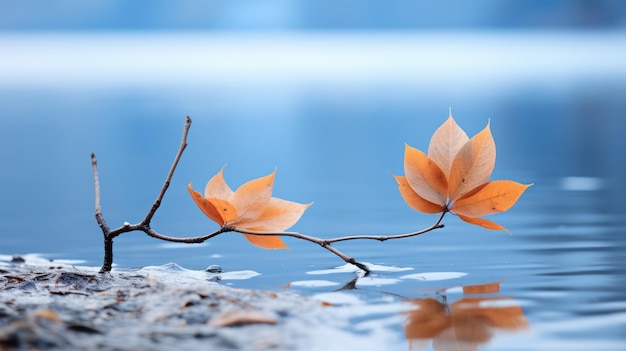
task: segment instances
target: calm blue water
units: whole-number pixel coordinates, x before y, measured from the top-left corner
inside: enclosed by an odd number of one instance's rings
[[[482,314],[457,314],[457,320],[482,321],[490,336],[479,338],[483,330],[473,330],[464,347],[479,344],[486,349],[585,350],[591,349],[620,350],[626,348],[626,281],[625,188],[626,167],[623,161],[626,101],[626,76],[600,72],[557,77],[533,75],[527,80],[502,79],[477,82],[465,76],[453,89],[427,82],[376,79],[353,82],[347,77],[316,81],[273,83],[267,80],[233,84],[120,86],[25,84],[15,87],[0,85],[0,254],[40,253],[51,259],[82,259],[86,265],[98,266],[102,259],[102,235],[93,217],[93,186],[89,156],[92,151],[98,156],[104,216],[112,227],[141,220],[156,197],[179,144],[185,115],[193,117],[188,147],[152,227],[170,236],[194,236],[217,229],[195,206],[185,188],[190,181],[198,190],[226,163],[225,179],[233,188],[250,179],[265,175],[278,166],[274,196],[304,203],[314,202],[293,230],[325,238],[359,233],[390,234],[412,231],[429,226],[437,217],[415,213],[401,199],[391,173],[402,174],[404,142],[425,151],[431,134],[446,118],[450,106],[457,122],[472,136],[490,121],[498,152],[493,179],[509,179],[534,184],[510,211],[491,218],[509,228],[514,235],[472,227],[451,216],[444,218],[445,228],[414,238],[384,242],[351,241],[335,246],[358,260],[382,266],[370,277],[360,278],[353,289],[326,296],[356,278],[337,257],[313,244],[288,238],[284,240],[292,250],[266,251],[253,247],[237,234],[224,234],[201,245],[174,245],[158,241],[140,233],[126,233],[115,240],[115,262],[120,269],[175,263],[194,271],[216,263],[227,272],[255,271],[261,275],[221,282],[237,287],[282,290],[286,288],[351,307],[351,298],[371,307],[411,299],[446,299],[450,311],[465,297],[500,298],[523,311],[524,327],[501,334],[499,324]],[[354,332],[366,334],[383,327],[395,330],[403,350],[407,343],[400,321],[372,308],[354,318]],[[499,292],[476,295],[462,293],[460,287],[499,282]],[[435,341],[435,348],[442,348],[452,339],[443,332]],[[421,347],[423,340],[411,344],[414,349]],[[454,80],[442,71],[444,80]]]

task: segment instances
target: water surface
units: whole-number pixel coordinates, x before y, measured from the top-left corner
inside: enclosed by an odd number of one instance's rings
[[[323,238],[353,234],[397,234],[430,226],[437,217],[415,213],[402,200],[391,174],[402,174],[404,142],[425,151],[431,134],[446,118],[450,106],[458,123],[472,136],[489,122],[499,151],[493,178],[535,183],[509,212],[491,218],[509,228],[514,235],[473,227],[447,215],[444,228],[419,237],[386,242],[354,241],[336,244],[337,248],[375,267],[372,276],[355,279],[360,274],[330,253],[308,242],[285,238],[290,250],[266,251],[253,247],[237,234],[224,234],[198,246],[163,243],[139,233],[127,233],[115,239],[115,262],[119,270],[176,263],[186,269],[199,270],[218,264],[224,271],[221,283],[237,287],[295,291],[344,308],[352,323],[346,328],[373,340],[387,340],[391,349],[467,349],[476,346],[492,350],[624,349],[626,324],[624,186],[626,169],[621,159],[624,148],[626,75],[617,36],[596,40],[571,34],[541,38],[517,35],[507,38],[474,35],[477,46],[495,55],[509,39],[508,56],[485,62],[472,62],[465,74],[463,58],[481,58],[479,49],[463,46],[456,59],[424,67],[428,74],[413,73],[421,67],[398,59],[401,47],[411,47],[413,58],[421,57],[419,49],[442,57],[454,52],[454,44],[436,36],[418,46],[406,37],[396,38],[388,54],[366,60],[349,74],[344,73],[351,62],[328,59],[316,66],[314,56],[308,63],[316,74],[299,72],[306,68],[292,63],[285,72],[278,61],[282,53],[295,54],[300,46],[272,51],[268,62],[252,67],[250,81],[239,69],[256,60],[242,57],[213,81],[204,70],[206,62],[190,68],[161,62],[145,68],[133,53],[129,64],[104,60],[77,65],[99,42],[97,37],[78,40],[81,57],[60,49],[60,60],[37,75],[28,74],[28,64],[0,71],[8,80],[0,84],[0,236],[0,254],[39,253],[50,259],[78,259],[91,267],[101,264],[102,238],[93,216],[93,187],[89,156],[94,151],[99,161],[103,211],[111,227],[141,220],[156,197],[178,146],[186,114],[193,118],[188,147],[152,225],[157,231],[174,236],[202,235],[217,229],[195,206],[185,189],[189,181],[198,190],[226,163],[225,178],[232,188],[278,168],[273,195],[302,203],[315,202],[293,229]],[[272,39],[254,38],[243,41],[244,53],[262,53]],[[384,41],[344,40],[367,52],[377,52]],[[168,37],[151,40],[157,53],[178,42]],[[117,37],[106,45],[122,58],[125,42]],[[509,64],[498,59],[515,56],[522,52],[533,59]],[[214,45],[198,49],[199,58],[219,54]],[[588,58],[560,64],[558,58],[578,54]],[[52,39],[48,48],[38,45],[28,48],[39,54],[56,47]],[[331,57],[344,51],[336,43],[324,52]],[[537,50],[547,43],[556,48],[542,56]],[[14,39],[6,39],[17,54],[24,53]],[[368,68],[385,67],[386,71],[368,76]],[[207,65],[216,71],[229,60]],[[424,321],[439,325],[429,334]],[[67,81],[51,70],[56,67],[67,75]],[[398,314],[413,309],[424,313]]]

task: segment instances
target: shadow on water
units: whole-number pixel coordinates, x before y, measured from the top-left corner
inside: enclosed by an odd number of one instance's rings
[[[404,332],[409,344],[409,350],[422,350],[431,342],[434,350],[476,350],[481,346],[487,344],[501,331],[510,332],[526,329],[529,327],[523,311],[516,300],[510,297],[496,296],[500,289],[500,282],[485,284],[462,286],[463,297],[453,302],[449,301],[444,291],[439,292],[439,298],[417,298],[408,300],[416,309],[409,312],[404,327]],[[475,297],[483,294],[496,295],[487,297]]]
[[[407,297],[368,286],[361,288],[357,287],[360,278],[356,277],[334,292],[353,291],[363,289],[369,293],[398,298],[403,302],[397,312],[403,318],[400,322],[409,350],[422,350],[431,348],[438,351],[451,350],[463,351],[476,350],[487,345],[493,341],[497,341],[500,334],[512,335],[521,332],[528,332],[531,327],[526,318],[521,302],[512,297],[501,294],[501,286],[504,281],[479,284],[456,286],[451,283],[437,283],[431,288],[422,290],[419,297]],[[442,280],[453,279],[463,274],[432,272],[419,274],[425,280]]]

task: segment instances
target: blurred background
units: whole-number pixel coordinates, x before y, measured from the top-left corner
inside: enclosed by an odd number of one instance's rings
[[[550,0],[510,1],[478,0],[470,4],[461,0],[450,0],[433,4],[404,0],[395,1],[391,4],[384,1],[366,1],[348,0],[338,3],[334,1],[270,0],[261,3],[257,1],[202,1],[198,0],[166,1],[156,4],[148,0],[138,0],[131,3],[122,0],[81,2],[69,0],[60,0],[53,3],[34,0],[17,2],[2,0],[1,26],[3,30],[32,30],[43,31],[56,30],[79,31],[176,30],[240,30],[422,30],[445,29],[467,30],[484,29],[496,30],[511,29],[571,29],[575,30],[596,29],[623,29],[626,24],[625,15],[626,5],[620,0]]]
[[[156,229],[170,235],[188,236],[212,231],[215,227],[195,207],[184,188],[191,181],[197,190],[226,163],[225,179],[235,188],[247,180],[268,174],[278,165],[275,196],[314,204],[295,229],[325,235],[360,232],[402,232],[429,225],[430,218],[415,213],[401,200],[390,172],[401,175],[404,143],[426,150],[431,133],[446,119],[450,107],[458,123],[472,136],[490,121],[498,149],[495,177],[536,184],[518,206],[540,206],[547,213],[568,213],[569,203],[547,198],[550,189],[590,195],[580,206],[604,214],[623,214],[626,86],[626,1],[455,1],[433,2],[399,1],[162,1],[0,1],[0,6],[0,251],[7,253],[41,252],[54,256],[80,258],[97,265],[101,252],[100,232],[93,218],[93,193],[89,153],[95,152],[100,162],[103,210],[111,226],[140,220],[157,194],[177,148],[186,114],[194,119],[187,150],[155,222]],[[244,242],[236,236],[217,238],[214,250],[201,249],[194,258],[145,248],[161,245],[141,234],[121,236],[118,250],[130,250],[133,254],[119,254],[117,262],[125,266],[155,264],[176,259],[197,267]],[[550,218],[525,218],[536,225],[556,222]]]
[[[493,341],[491,349],[623,350],[626,319],[625,159],[626,137],[626,2],[621,0],[429,1],[313,1],[289,0],[245,1],[0,0],[0,255],[39,253],[51,259],[73,259],[96,267],[102,261],[102,235],[94,218],[94,199],[90,152],[98,156],[104,216],[111,227],[141,221],[157,196],[179,144],[186,115],[193,119],[187,148],[153,224],[154,229],[169,236],[201,236],[218,228],[196,208],[186,189],[189,182],[198,190],[226,164],[225,179],[233,188],[277,169],[274,196],[303,203],[314,203],[292,229],[320,237],[365,233],[391,235],[429,227],[437,217],[414,212],[400,197],[392,174],[403,174],[404,143],[426,151],[431,135],[451,112],[470,137],[490,123],[498,152],[493,178],[533,184],[510,211],[489,217],[511,230],[512,236],[468,225],[449,215],[444,229],[416,238],[384,242],[345,242],[336,246],[363,261],[392,268],[369,280],[363,278],[351,296],[372,304],[395,297],[433,296],[453,286],[499,282],[502,296],[516,298],[533,330],[518,340]],[[192,270],[218,263],[226,272],[255,271],[262,276],[225,283],[236,286],[279,290],[295,281],[292,289],[308,294],[331,291],[355,278],[350,268],[337,270],[341,260],[307,242],[284,239],[291,250],[268,252],[249,245],[240,235],[224,234],[201,245],[178,245],[161,242],[138,232],[115,238],[115,269],[177,263]],[[463,279],[423,282],[418,274],[403,275],[392,267]],[[395,325],[386,319],[356,332],[391,326],[400,339],[404,322],[397,315]],[[312,278],[332,280],[330,289],[307,280]],[[356,319],[382,318],[376,312]]]

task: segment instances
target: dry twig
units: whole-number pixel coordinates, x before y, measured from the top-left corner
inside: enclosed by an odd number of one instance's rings
[[[188,132],[191,125],[191,118],[187,117],[184,127],[182,139],[177,153],[160,192],[155,201],[143,220],[139,223],[133,224],[126,222],[118,228],[110,229],[104,218],[100,203],[100,187],[96,157],[94,153],[91,154],[91,160],[94,180],[95,198],[95,218],[104,235],[104,258],[100,273],[108,272],[112,269],[113,257],[113,239],[123,233],[134,231],[141,231],[152,237],[165,241],[194,244],[192,243],[201,243],[225,232],[234,232],[251,235],[266,236],[287,236],[309,241],[317,244],[338,256],[343,260],[363,270],[367,276],[370,271],[366,265],[343,253],[331,245],[337,242],[361,239],[365,239],[382,241],[412,237],[443,227],[441,223],[446,211],[442,213],[436,222],[431,226],[419,231],[395,235],[357,235],[323,239],[296,232],[258,232],[245,230],[226,225],[211,233],[203,236],[189,237],[173,237],[161,234],[152,229],[150,223],[154,215],[160,206],[162,200],[169,186],[174,172],[187,145]]]

